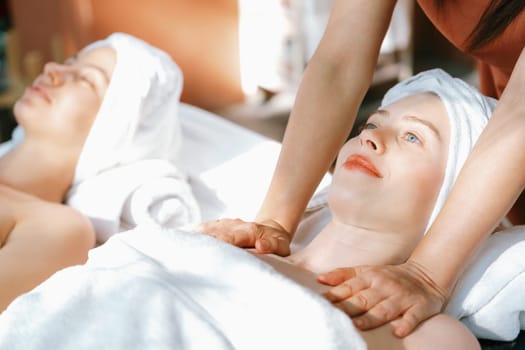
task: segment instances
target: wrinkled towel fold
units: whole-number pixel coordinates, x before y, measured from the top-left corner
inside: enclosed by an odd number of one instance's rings
[[[518,226],[491,235],[484,244],[480,252],[466,270],[458,282],[446,309],[446,313],[461,320],[478,337],[488,339],[509,341],[515,339],[521,330],[525,330],[525,226]]]
[[[200,211],[189,184],[185,175],[168,161],[158,159],[156,160],[144,160],[107,170],[75,186],[68,194],[66,204],[81,211],[91,220],[97,234],[97,242],[103,243],[112,235],[139,224],[144,225],[156,225],[169,228],[179,228],[192,226],[200,221]]]
[[[176,162],[181,142],[180,124],[178,117],[178,107],[183,84],[183,74],[179,67],[167,53],[133,36],[123,33],[114,33],[103,40],[99,40],[85,47],[82,51],[86,51],[103,46],[112,47],[116,53],[116,61],[114,70],[102,104],[98,112],[79,158],[73,184],[77,184],[106,170],[143,159],[164,159]]]
[[[68,268],[57,273],[31,292],[16,299],[0,317],[0,349],[70,349],[73,343],[76,349],[212,349],[216,350],[229,349],[366,349],[365,344],[346,315],[320,296],[288,279],[246,251],[201,234],[139,228],[115,235],[104,245],[93,250],[86,265]]]

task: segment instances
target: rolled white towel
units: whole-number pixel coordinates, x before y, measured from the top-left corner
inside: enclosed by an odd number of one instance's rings
[[[67,204],[85,214],[91,221],[95,229],[98,243],[103,243],[112,235],[140,224],[145,225],[153,225],[166,228],[181,228],[195,225],[200,219],[200,210],[186,176],[169,161],[158,159],[140,161],[107,170],[82,182],[71,191]]]
[[[195,199],[191,188],[186,178],[183,174],[174,171],[170,176],[164,175],[158,178],[154,178],[147,182],[142,184],[134,191],[129,196],[124,206],[121,217],[122,223],[130,228],[140,225],[156,225],[165,228],[171,228],[190,229],[200,221],[200,210],[198,204]]]

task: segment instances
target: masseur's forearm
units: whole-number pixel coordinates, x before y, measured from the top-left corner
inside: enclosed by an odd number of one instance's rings
[[[525,122],[525,104],[523,100],[525,93],[525,49],[515,67],[510,80],[491,119],[474,148],[440,214],[432,227],[413,253],[410,259],[422,265],[438,285],[450,292],[461,273],[485,239],[503,218],[525,186]]]
[[[388,27],[395,1],[373,0],[336,0],[333,4],[332,13],[324,36],[316,52],[307,66],[286,131],[280,156],[268,193],[257,217],[257,222],[269,219],[275,220],[288,232],[294,232],[308,201],[348,135],[354,122],[356,114],[372,78],[381,43]]]

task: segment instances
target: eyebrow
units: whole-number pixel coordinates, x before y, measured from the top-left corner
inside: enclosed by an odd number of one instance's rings
[[[441,140],[441,135],[439,131],[435,125],[431,122],[427,120],[422,119],[419,117],[412,115],[406,115],[402,117],[402,119],[412,121],[412,122],[416,122],[426,127],[432,132],[434,133],[439,140]],[[391,115],[390,114],[387,110],[379,109],[375,111],[370,115],[377,114],[378,114],[384,117],[388,117]]]

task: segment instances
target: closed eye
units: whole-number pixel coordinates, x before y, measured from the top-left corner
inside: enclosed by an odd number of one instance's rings
[[[76,79],[89,85],[90,88],[96,89],[96,85],[93,82],[91,78],[84,74],[81,73],[76,75]]]

